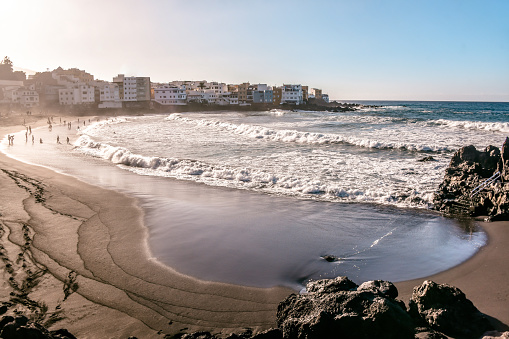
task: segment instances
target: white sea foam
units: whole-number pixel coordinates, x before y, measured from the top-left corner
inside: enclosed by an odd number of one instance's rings
[[[458,121],[450,120],[440,119],[436,120],[436,124],[440,125],[446,128],[453,128],[462,129],[477,130],[498,132],[509,133],[509,122],[491,122],[469,121]],[[435,123],[434,121],[430,123]]]
[[[429,207],[432,199],[432,187],[409,188],[398,187],[397,181],[387,181],[382,185],[374,185],[379,179],[372,180],[372,165],[353,156],[349,159],[344,159],[345,164],[342,168],[346,172],[341,177],[342,181],[327,179],[332,175],[339,175],[333,172],[316,173],[322,165],[311,164],[307,165],[307,158],[301,159],[295,154],[287,154],[288,159],[294,159],[295,167],[304,167],[300,172],[289,169],[283,170],[283,166],[268,168],[252,168],[245,166],[234,166],[227,164],[218,165],[196,160],[145,156],[132,153],[128,148],[112,146],[108,144],[94,141],[88,135],[81,135],[76,143],[76,149],[85,154],[104,159],[133,172],[143,175],[153,175],[200,182],[210,185],[262,191],[270,193],[332,201],[347,201],[370,202],[420,207]],[[392,171],[396,173],[400,170],[391,167],[396,167],[393,162],[388,161],[384,163],[378,162],[379,170],[383,168],[386,175]],[[257,160],[259,164],[270,161],[262,158]],[[246,159],[247,164],[252,163],[251,159]],[[356,167],[357,173],[350,172]],[[306,170],[305,165],[311,167]],[[329,167],[330,163],[323,166]]]
[[[437,152],[444,151],[453,151],[456,149],[442,145],[428,145],[415,143],[381,140],[357,137],[338,134],[315,133],[311,132],[303,132],[295,130],[278,130],[261,126],[245,124],[236,124],[217,120],[197,119],[192,119],[184,117],[179,113],[170,115],[167,119],[174,120],[198,126],[204,126],[212,128],[225,130],[235,134],[247,136],[251,138],[264,139],[272,141],[317,144],[348,144],[361,147],[381,149],[397,149],[413,151]]]

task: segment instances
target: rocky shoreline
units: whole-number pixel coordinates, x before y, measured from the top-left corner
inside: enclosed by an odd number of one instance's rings
[[[242,334],[230,334],[226,339],[281,339],[376,338],[479,338],[484,335],[496,335],[501,333],[490,332],[493,328],[487,317],[478,310],[462,291],[455,287],[445,284],[438,284],[432,281],[425,281],[419,286],[414,287],[412,297],[407,308],[404,302],[398,299],[398,290],[391,282],[378,280],[366,282],[359,286],[346,277],[338,277],[334,279],[327,279],[310,282],[306,285],[306,292],[301,294],[292,294],[279,304],[277,315],[277,327],[254,335],[249,329]],[[182,333],[165,337],[169,339],[217,339],[226,337],[217,337],[209,332],[197,332],[189,334]]]
[[[460,149],[454,154],[448,167],[443,181],[434,197],[434,205],[436,210],[448,215],[464,215],[473,217],[480,216],[486,216],[486,221],[498,221],[509,220],[509,138],[506,138],[501,150],[494,146],[488,146],[483,151],[479,151],[473,146],[467,146]]]

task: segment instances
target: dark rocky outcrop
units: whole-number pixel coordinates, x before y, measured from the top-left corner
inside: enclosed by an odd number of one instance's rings
[[[292,294],[279,305],[277,315],[278,328],[283,332],[283,338],[414,338],[414,328],[413,321],[401,303],[392,297],[398,294],[396,288],[390,282],[372,282],[358,286],[346,277],[339,277],[333,280],[321,280],[308,283],[307,288],[308,293],[301,295]]]
[[[41,325],[37,323],[29,321],[27,317],[23,316],[18,316],[15,318],[11,316],[4,316],[0,321],[0,338],[7,339],[76,339],[76,337],[66,330],[62,329],[54,331],[49,331]]]
[[[434,330],[455,338],[477,338],[492,328],[487,318],[468,300],[463,292],[457,288],[446,284],[438,284],[432,281],[426,281],[420,286],[415,287],[409,304],[409,312],[418,324],[429,327]]]
[[[456,215],[460,214],[474,216],[486,215],[491,220],[509,220],[509,138],[507,138],[501,150],[494,146],[489,146],[483,151],[479,151],[473,146],[466,146],[457,151],[452,158],[441,185],[435,195],[434,200],[434,208],[446,214]],[[496,175],[500,171],[500,177],[472,196],[475,189],[486,180]]]
[[[280,339],[375,338],[420,338],[424,339],[461,338],[467,339],[478,338],[492,327],[485,316],[481,313],[475,307],[458,288],[443,284],[437,284],[431,281],[426,281],[421,285],[414,288],[408,312],[404,303],[398,299],[398,290],[391,282],[378,280],[366,282],[359,286],[346,277],[308,282],[305,294],[292,294],[279,304],[277,314],[277,328],[254,334],[249,330],[243,333],[217,337],[207,332],[198,332],[187,334],[179,334],[165,338],[200,339],[214,339],[218,338],[235,339]]]

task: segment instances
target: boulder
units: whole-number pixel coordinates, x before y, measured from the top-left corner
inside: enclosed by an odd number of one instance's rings
[[[409,303],[409,313],[416,322],[429,327],[448,336],[456,338],[478,338],[485,332],[492,329],[488,320],[473,304],[460,289],[446,284],[438,284],[432,281],[428,280],[413,289],[413,293]]]
[[[502,153],[496,146],[489,146],[483,151],[479,151],[473,146],[467,146],[458,150],[452,158],[443,180],[434,196],[434,208],[446,214],[452,215],[487,216],[491,220],[509,220],[509,174],[509,138],[507,138],[502,148]],[[475,194],[471,195],[477,187],[500,171],[502,176]]]
[[[363,289],[359,289],[357,285],[345,277],[339,277],[335,279],[315,281],[307,284],[307,293],[300,295],[292,294],[278,305],[277,322],[284,338],[322,338],[414,338],[414,326],[412,320],[401,304],[390,296],[395,294],[389,286],[379,282],[366,284]]]

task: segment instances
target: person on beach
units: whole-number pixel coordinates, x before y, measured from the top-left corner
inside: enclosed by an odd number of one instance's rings
[[[43,142],[42,138],[40,138],[40,144],[44,143]]]
[[[27,144],[28,140],[28,132],[25,132],[26,142]]]
[[[59,137],[57,134],[57,144],[60,144]]]
[[[31,126],[27,127],[29,128],[29,134],[32,134]]]
[[[32,135],[32,146],[34,143],[34,139],[35,141],[34,135]]]
[[[70,144],[70,141],[68,136],[67,139],[67,144]]]

